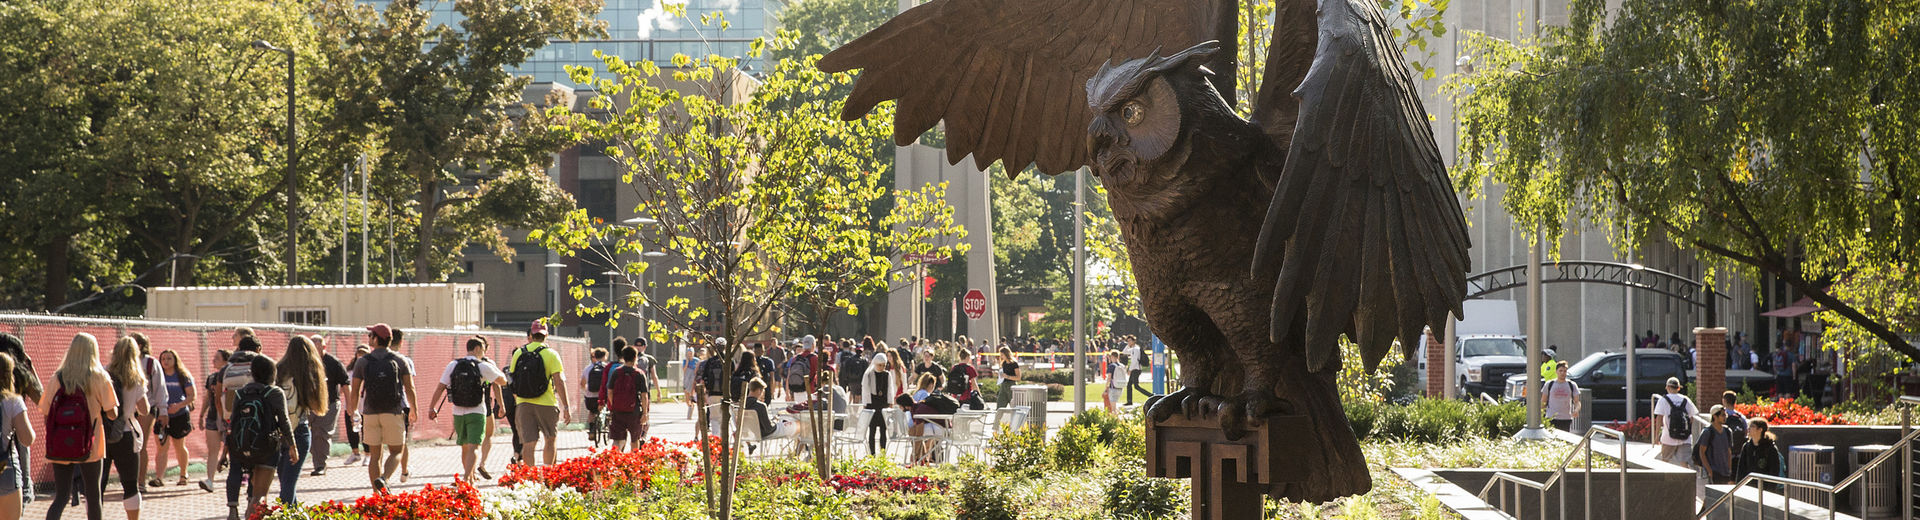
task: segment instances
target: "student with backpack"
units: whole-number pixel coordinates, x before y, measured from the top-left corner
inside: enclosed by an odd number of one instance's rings
[[[862,387],[864,376],[870,364],[866,358],[867,347],[845,349],[840,353],[841,357],[836,364],[839,383],[856,403],[863,403],[865,395]]]
[[[1128,372],[1126,389],[1124,391],[1127,406],[1133,406],[1133,397],[1136,392],[1145,395],[1152,395],[1152,390],[1142,386],[1140,382],[1143,372],[1151,369],[1152,363],[1149,356],[1150,351],[1142,347],[1130,336],[1127,341],[1128,345],[1124,353]]]
[[[650,397],[653,386],[651,378],[638,367],[640,355],[635,347],[624,347],[619,352],[619,363],[612,364],[607,371],[601,393],[603,405],[608,409],[607,431],[613,449],[635,450],[642,444],[649,428]]]
[[[474,483],[479,448],[489,440],[486,436],[490,413],[488,405],[495,388],[508,384],[506,374],[491,362],[484,359],[488,345],[483,338],[477,336],[466,340],[466,357],[451,361],[443,371],[431,402],[437,404],[429,410],[429,420],[437,420],[441,398],[445,395],[452,406],[455,441],[462,447],[463,479]]]
[[[1542,385],[1542,394],[1546,397],[1544,414],[1551,419],[1551,423],[1556,429],[1583,435],[1586,432],[1572,432],[1571,427],[1573,419],[1578,416],[1582,407],[1581,391],[1577,383],[1567,379],[1568,371],[1566,361],[1557,361],[1554,379],[1548,381]]]
[[[815,352],[815,337],[808,335],[800,339],[800,352],[788,359],[783,368],[785,384],[790,401],[800,402],[806,396],[810,386],[817,386],[817,375],[819,368],[818,356]]]
[[[412,384],[411,363],[398,353],[391,350],[395,337],[392,328],[382,323],[367,327],[374,349],[360,359],[354,373],[349,399],[362,414],[362,435],[369,457],[368,474],[371,486],[377,492],[386,493],[387,481],[399,467],[399,456],[407,441],[406,427],[412,412],[406,403],[417,401]],[[349,408],[349,414],[357,410]]]
[[[297,335],[290,338],[285,354],[276,366],[274,383],[287,397],[287,406],[292,427],[292,437],[287,440],[297,449],[275,460],[280,484],[279,500],[284,504],[297,504],[296,496],[298,480],[312,446],[312,417],[325,415],[330,411],[323,364],[318,348],[310,338]]]
[[[41,382],[33,368],[33,362],[26,353],[24,343],[19,337],[0,331],[0,354],[11,356],[15,362],[12,372],[11,390],[26,401],[39,402],[42,396]],[[13,455],[17,456],[23,467],[31,467],[32,443],[15,443],[13,449]],[[32,501],[35,496],[30,472],[22,472],[20,476],[23,503]]]
[[[960,347],[959,352],[959,361],[948,370],[946,383],[944,391],[969,409],[974,410],[984,410],[984,402],[978,394],[977,378],[979,373],[972,363],[974,352],[970,347]]]
[[[0,469],[0,519],[19,519],[23,513],[24,476],[27,472],[24,458],[16,456],[15,446],[21,444],[31,445],[36,439],[33,421],[26,413],[27,409],[24,399],[14,391],[14,369],[17,365],[10,355],[0,351],[0,465],[4,465],[4,469]]]
[[[204,465],[205,478],[199,481],[199,486],[204,492],[213,493],[212,482],[219,472],[224,453],[223,446],[225,435],[226,417],[219,412],[222,397],[217,391],[222,376],[219,368],[211,370],[202,388],[206,388],[202,410],[202,429],[207,452]],[[213,367],[224,367],[231,356],[230,350],[215,350]]]
[[[605,376],[608,365],[607,359],[608,349],[595,348],[590,350],[590,361],[581,374],[579,388],[584,395],[584,402],[587,413],[587,426],[590,442],[597,447],[606,440],[600,419],[602,404],[598,394],[606,380]],[[615,353],[625,346],[625,338],[614,338],[613,347]]]
[[[332,441],[338,422],[341,396],[349,382],[349,376],[343,363],[330,353],[326,336],[315,334],[312,339],[320,354],[320,361],[325,381],[326,393],[326,405],[324,411],[309,418],[312,438],[309,449],[313,469],[308,476],[323,476],[326,472]]]
[[[288,397],[280,387],[268,383],[276,380],[276,363],[262,354],[248,358],[250,382],[235,389],[226,443],[232,466],[227,478],[228,520],[237,520],[247,517],[240,508],[239,499],[243,476],[247,479],[247,511],[251,512],[266,496],[274,480],[277,463],[287,459],[297,459],[298,455],[287,408]]]
[[[147,408],[147,384],[137,340],[129,335],[117,341],[107,368],[119,405],[114,419],[107,421],[104,430],[106,445],[106,460],[110,461],[110,467],[103,467],[101,478],[101,489],[105,489],[108,470],[117,471],[123,491],[122,504],[128,520],[139,520],[142,503],[142,486],[144,474],[140,464],[144,435],[142,429]]]
[[[1699,413],[1697,407],[1688,397],[1681,393],[1681,383],[1677,377],[1670,377],[1666,383],[1666,394],[1654,396],[1653,425],[1655,430],[1659,432],[1660,459],[1684,466],[1689,465],[1689,460],[1681,455],[1686,453],[1693,431],[1692,418]]]
[[[92,334],[78,333],[74,337],[39,406],[46,414],[47,443],[44,456],[51,464],[56,494],[47,515],[50,520],[61,518],[69,500],[77,490],[84,498],[88,520],[102,519],[100,489],[102,461],[105,457],[106,423],[117,418],[120,404],[109,375],[100,363],[97,339]]]
[[[536,321],[529,328],[526,344],[516,349],[508,359],[507,372],[510,376],[512,393],[516,400],[515,411],[516,416],[515,434],[522,445],[519,458],[523,465],[535,465],[533,456],[541,438],[545,439],[541,464],[550,465],[556,461],[558,424],[563,421],[570,422],[570,414],[567,408],[560,405],[568,400],[564,367],[558,353],[544,345],[547,329],[543,323]]]

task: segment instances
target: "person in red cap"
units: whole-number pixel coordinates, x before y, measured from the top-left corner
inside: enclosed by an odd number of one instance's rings
[[[358,405],[363,416],[362,437],[368,448],[369,458],[368,471],[370,483],[376,492],[386,492],[386,482],[399,466],[399,457],[406,444],[406,426],[413,419],[413,410],[405,404],[418,402],[412,383],[411,362],[400,354],[391,350],[395,337],[393,329],[383,323],[367,327],[369,339],[375,348],[355,365],[346,411],[350,417]],[[388,452],[384,461],[381,456],[383,449]]]
[[[507,371],[511,379],[510,388],[517,402],[514,411],[516,416],[514,433],[521,444],[520,462],[526,465],[535,465],[533,454],[540,440],[543,436],[546,441],[542,454],[541,464],[552,465],[557,457],[556,439],[560,422],[570,422],[568,408],[559,404],[569,402],[564,367],[558,353],[543,344],[548,329],[542,322],[536,321],[529,327],[528,343],[516,349],[508,359]]]

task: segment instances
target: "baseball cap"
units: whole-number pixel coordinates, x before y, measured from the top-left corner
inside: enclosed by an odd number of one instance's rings
[[[1669,377],[1666,382],[1666,386],[1671,387],[1678,387],[1682,386],[1680,380],[1676,377]]]
[[[1722,414],[1725,410],[1725,406],[1716,404],[1710,408],[1709,416]]]
[[[379,323],[374,325],[366,327],[366,330],[382,340],[389,340],[392,336],[392,330],[390,326],[384,323]]]
[[[528,334],[533,334],[546,335],[548,332],[547,326],[541,321],[537,320],[532,322],[528,330]]]

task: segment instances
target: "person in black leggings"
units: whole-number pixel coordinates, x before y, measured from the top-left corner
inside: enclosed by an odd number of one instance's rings
[[[871,418],[867,426],[868,454],[872,455],[884,451],[888,443],[887,436],[887,427],[884,412],[892,403],[892,385],[890,379],[892,372],[891,357],[884,351],[875,355],[863,380],[862,385],[869,390],[869,395],[865,407],[871,411]]]

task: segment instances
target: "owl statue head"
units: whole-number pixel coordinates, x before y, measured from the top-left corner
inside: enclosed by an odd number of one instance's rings
[[[1086,84],[1087,98],[1094,115],[1089,127],[1088,145],[1094,173],[1110,185],[1159,188],[1181,169],[1191,152],[1190,134],[1212,112],[1232,113],[1207,78],[1213,73],[1202,65],[1222,48],[1218,42],[1208,41],[1163,58],[1157,49],[1147,57],[1127,61],[1118,65],[1104,64]]]

